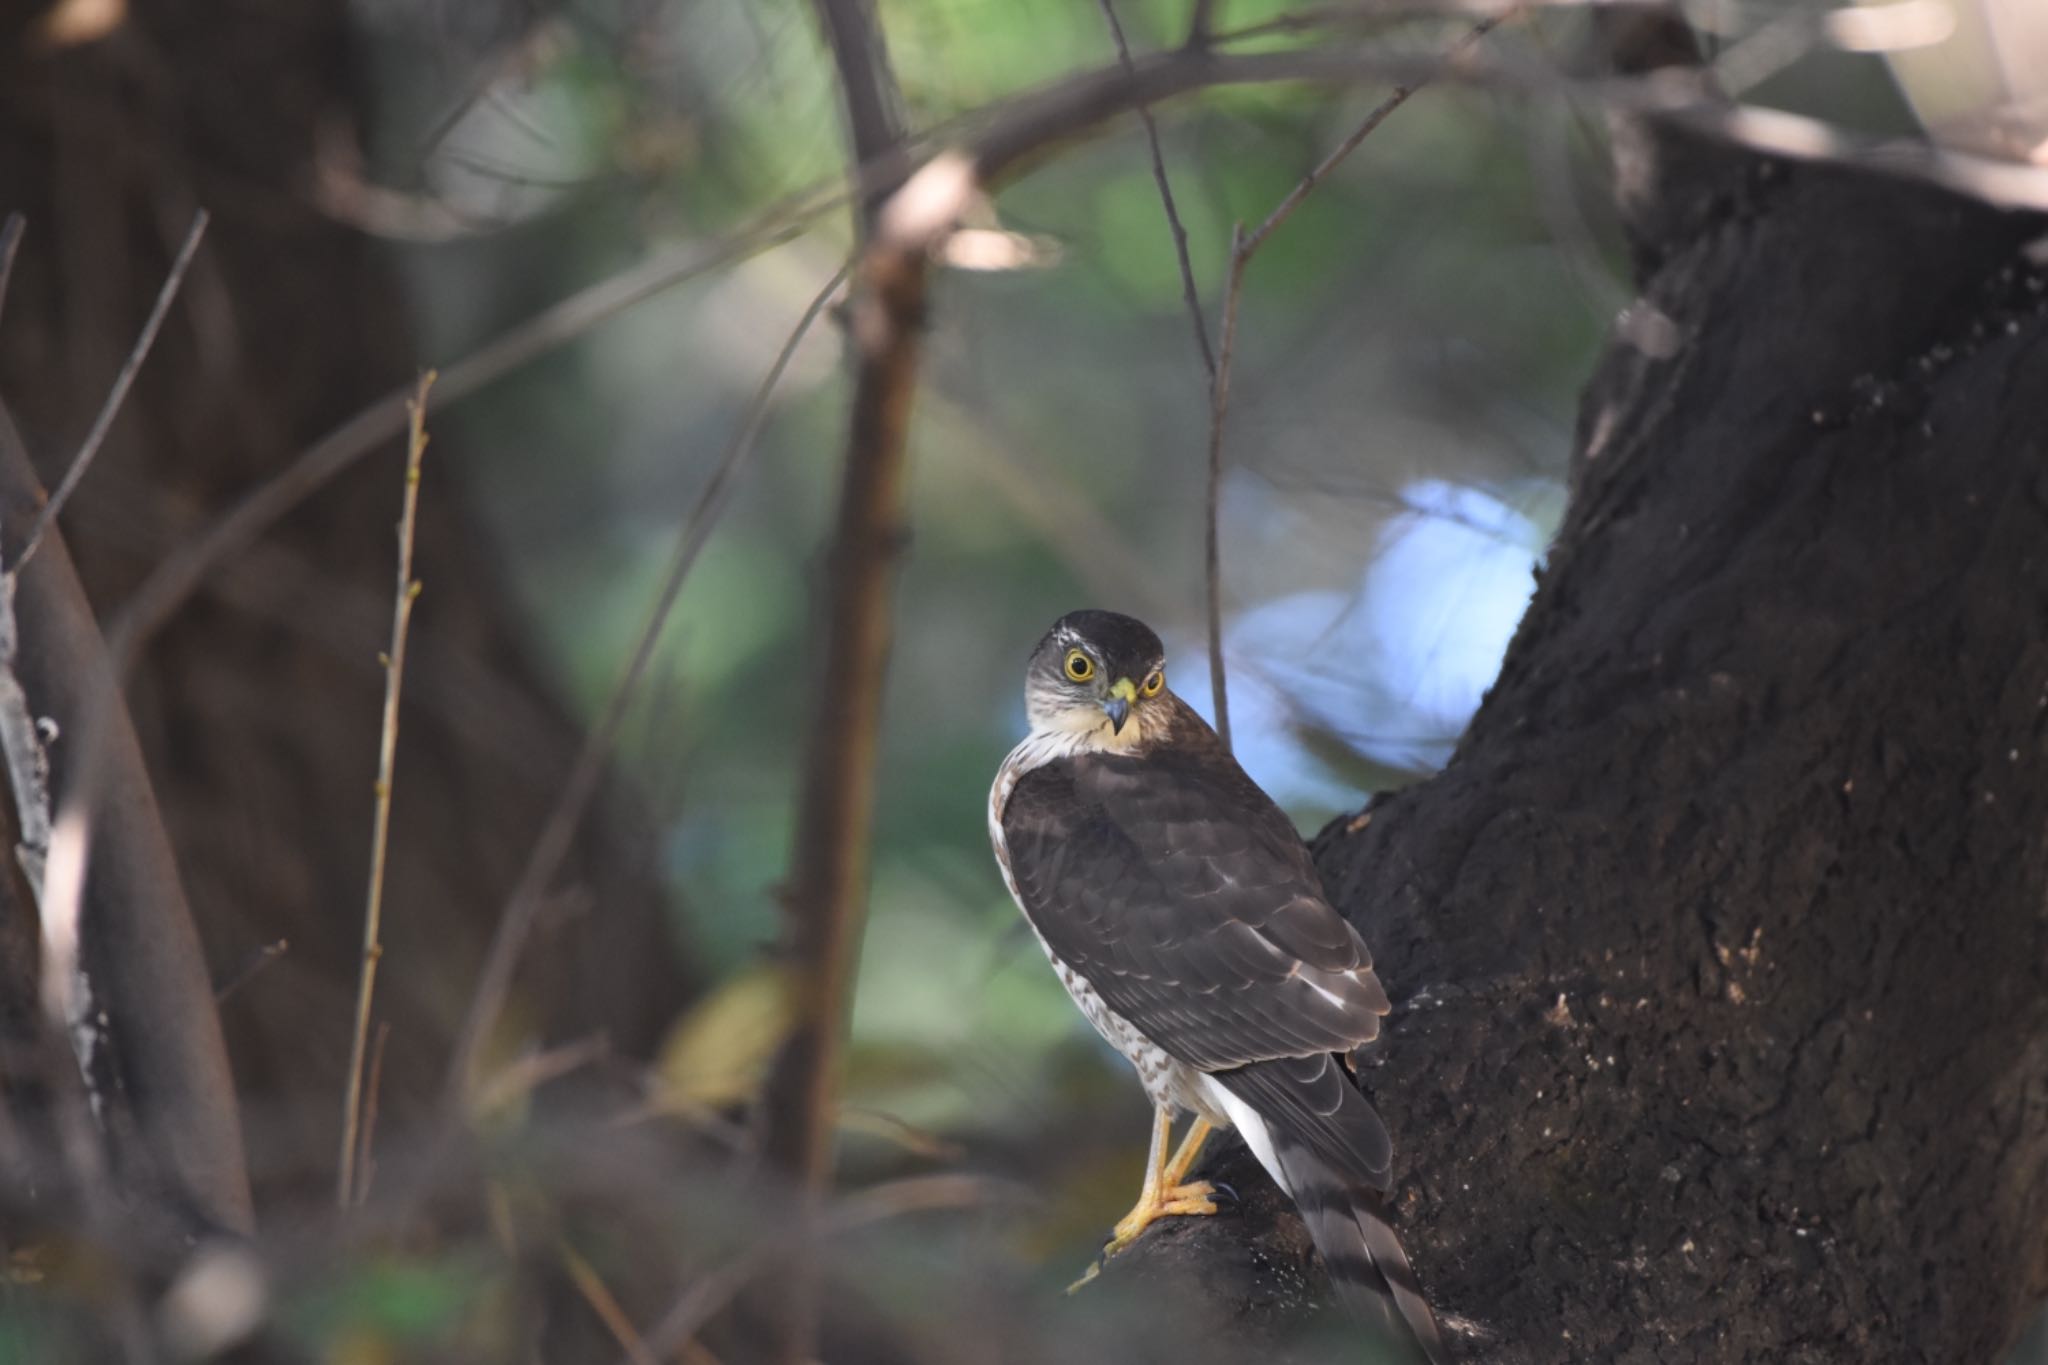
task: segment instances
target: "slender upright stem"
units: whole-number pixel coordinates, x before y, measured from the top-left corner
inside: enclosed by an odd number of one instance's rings
[[[1224,448],[1223,435],[1228,409],[1238,312],[1244,270],[1249,258],[1243,224],[1233,224],[1230,271],[1225,295],[1218,364],[1211,386],[1211,406],[1205,501],[1205,576],[1208,647],[1215,729],[1226,750],[1232,747],[1224,656],[1221,597],[1220,506]]]
[[[420,376],[409,409],[408,443],[401,516],[398,527],[398,562],[390,648],[383,660],[386,678],[373,809],[373,823],[363,927],[363,947],[345,1095],[336,1192],[337,1204],[344,1208],[353,1203],[364,1095],[364,1079],[377,974],[382,954],[381,923],[400,704],[410,619],[422,585],[413,577],[413,556],[422,465],[427,442],[424,419],[427,396],[436,375],[429,370]]]
[[[1394,89],[1351,133],[1288,192],[1257,228],[1247,234],[1241,222],[1234,226],[1223,309],[1219,355],[1211,371],[1211,406],[1205,508],[1205,566],[1208,645],[1216,730],[1227,750],[1231,739],[1223,645],[1219,515],[1226,421],[1240,300],[1245,272],[1258,249],[1341,163],[1395,111],[1445,67],[1462,57],[1480,38],[1520,8],[1518,4],[1480,20],[1446,51],[1435,67]]]
[[[0,306],[4,306],[15,257],[26,228],[26,219],[18,212],[11,212],[0,225]]]

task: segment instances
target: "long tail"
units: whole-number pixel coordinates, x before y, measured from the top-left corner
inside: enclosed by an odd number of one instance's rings
[[[1442,1365],[1446,1357],[1439,1327],[1394,1229],[1387,1220],[1385,1200],[1391,1145],[1380,1119],[1334,1054],[1257,1063],[1212,1075],[1218,1097],[1262,1164],[1293,1200],[1340,1296],[1355,1309],[1399,1332],[1402,1323],[1432,1365]]]

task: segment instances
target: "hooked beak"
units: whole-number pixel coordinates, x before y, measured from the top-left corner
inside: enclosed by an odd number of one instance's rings
[[[1119,734],[1127,721],[1132,705],[1136,698],[1136,687],[1127,677],[1118,680],[1111,689],[1110,696],[1103,701],[1102,706],[1111,723],[1113,732]]]

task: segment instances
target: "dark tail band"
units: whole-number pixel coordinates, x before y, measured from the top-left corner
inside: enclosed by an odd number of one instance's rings
[[[1384,1197],[1389,1145],[1379,1118],[1333,1057],[1260,1062],[1214,1076],[1264,1122],[1264,1141],[1279,1169],[1270,1172],[1294,1202],[1343,1302],[1370,1320],[1383,1322],[1393,1333],[1410,1335],[1432,1365],[1443,1365],[1447,1358],[1439,1327],[1396,1232],[1388,1220]]]

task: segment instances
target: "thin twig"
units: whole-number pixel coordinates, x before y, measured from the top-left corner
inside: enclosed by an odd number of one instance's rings
[[[961,1162],[968,1156],[965,1147],[891,1114],[862,1106],[841,1104],[838,1114],[838,1125],[843,1132],[863,1134],[884,1141],[910,1155],[938,1162]]]
[[[1364,58],[1315,53],[1217,54],[1181,52],[1141,62],[1134,71],[1119,65],[1091,72],[948,121],[916,141],[923,148],[958,133],[984,182],[998,177],[1035,152],[1080,134],[1133,107],[1212,86],[1302,80],[1348,81],[1405,67]],[[565,298],[442,369],[436,400],[442,406],[461,400],[661,291],[721,266],[751,257],[805,233],[816,217],[856,195],[864,201],[904,182],[916,165],[908,144],[860,165],[846,186],[805,189],[780,201],[725,237],[675,247]],[[214,568],[243,549],[339,474],[405,428],[408,387],[387,393],[293,456],[269,479],[153,570],[108,625],[107,638],[118,671],[125,673],[143,646]]]
[[[125,672],[145,642],[189,596],[208,572],[244,548],[356,461],[406,430],[411,385],[386,394],[292,457],[277,475],[260,485],[188,543],[159,563],[111,622],[107,637],[117,665]],[[816,213],[845,198],[834,194],[820,203],[798,196],[728,236],[675,247],[559,301],[441,370],[434,399],[437,412],[577,338],[649,297],[717,268],[749,258],[803,234]]]
[[[1141,105],[1136,109],[1146,134],[1154,180],[1171,233],[1182,284],[1182,292],[1207,380],[1213,390],[1218,366],[1210,343],[1185,233],[1164,161],[1160,134],[1149,107]],[[1111,32],[1118,56],[1127,73],[1135,68],[1124,32],[1111,0],[1098,0],[1098,5]],[[1206,31],[1206,3],[1198,5],[1189,40]]]
[[[628,1365],[658,1365],[659,1358],[650,1350],[620,1303],[588,1260],[563,1239],[558,1244],[562,1264],[572,1284],[624,1352]]]
[[[359,1177],[356,1184],[355,1197],[357,1205],[367,1203],[378,1170],[373,1156],[378,1122],[384,1061],[391,1030],[389,1020],[379,1021],[364,1087],[363,1110],[357,1165]]]
[[[1080,74],[957,116],[856,173],[849,188],[811,188],[790,196],[725,238],[682,246],[591,286],[443,369],[440,398],[444,404],[467,396],[668,286],[799,236],[813,219],[849,197],[904,181],[916,167],[916,154],[952,139],[963,149],[983,186],[996,183],[1051,146],[1082,136],[1123,112],[1208,88],[1289,82],[1349,83],[1367,79],[1414,79],[1429,68],[1411,58],[1368,51],[1218,52],[1216,46],[1253,36],[1250,30],[1211,35],[1211,42]],[[1940,149],[1921,141],[1869,139],[1813,119],[1718,101],[1707,91],[1659,77],[1583,80],[1509,61],[1461,72],[1470,83],[1527,95],[1577,90],[1617,111],[1663,116],[1735,144],[1775,155],[1852,165],[1945,186],[1959,193],[2009,207],[2048,209],[2048,170]],[[108,627],[115,664],[125,670],[139,649],[216,565],[242,549],[347,467],[404,429],[402,390],[377,401],[294,457],[281,472],[155,569]]]
[[[1217,734],[1227,749],[1231,743],[1222,625],[1220,546],[1220,501],[1224,452],[1223,439],[1243,280],[1251,260],[1261,245],[1296,211],[1306,198],[1400,106],[1518,8],[1514,6],[1483,18],[1446,51],[1434,69],[1393,90],[1344,140],[1293,187],[1256,229],[1247,234],[1242,223],[1234,225],[1223,308],[1219,360],[1212,374],[1210,423],[1205,508],[1205,567],[1209,664]]]
[[[18,212],[10,212],[0,228],[0,308],[4,308],[13,265],[17,251],[25,233],[26,221],[25,216]]]
[[[1103,594],[1124,594],[1136,614],[1161,619],[1177,616],[1185,605],[1177,593],[1163,592],[1143,555],[1128,546],[1109,517],[1071,485],[1031,466],[993,429],[972,433],[949,452],[949,458],[980,479],[1060,555],[1065,567],[1080,581]]]
[[[476,1092],[474,1104],[477,1111],[487,1113],[503,1109],[523,1100],[541,1086],[601,1061],[610,1054],[609,1040],[601,1032],[553,1047],[526,1053],[493,1074],[488,1085]]]
[[[1502,18],[1512,11],[1538,6],[1546,9],[1595,11],[1612,4],[1614,0],[1416,0],[1412,3],[1390,3],[1386,0],[1361,0],[1357,3],[1305,7],[1237,27],[1210,33],[1211,44],[1235,44],[1263,37],[1303,33],[1311,30],[1362,26],[1387,27],[1419,21],[1458,19]],[[1680,13],[1680,5],[1659,0],[1645,0],[1629,7]]]
[[[842,266],[808,304],[750,401],[741,423],[680,531],[673,560],[636,643],[634,654],[616,684],[599,720],[589,731],[500,918],[454,1050],[444,1091],[445,1103],[452,1111],[468,1090],[481,1042],[502,1008],[521,951],[551,883],[599,783],[628,706],[650,664],[685,581],[724,508],[736,476],[752,452],[771,409],[772,397],[795,352],[846,279],[847,269]]]
[[[1242,278],[1247,256],[1243,224],[1233,224],[1229,275],[1224,300],[1220,340],[1221,355],[1210,386],[1211,405],[1205,491],[1205,595],[1209,666],[1215,729],[1226,751],[1232,746],[1228,701],[1221,602],[1220,505],[1223,466],[1223,433],[1227,415]]]
[[[409,428],[401,516],[398,526],[398,563],[389,652],[383,658],[386,682],[381,724],[359,982],[344,1103],[336,1199],[344,1210],[353,1202],[366,1059],[377,972],[383,951],[381,925],[400,706],[410,619],[422,585],[413,577],[413,557],[422,466],[428,439],[424,426],[427,398],[436,376],[430,369],[419,377],[409,409]]]
[[[818,216],[848,201],[903,184],[918,166],[914,152],[957,140],[983,185],[999,179],[1045,148],[1075,138],[1138,106],[1214,87],[1299,81],[1345,82],[1412,72],[1416,63],[1367,54],[1306,51],[1238,54],[1183,50],[1087,72],[956,117],[856,170],[848,183],[809,188],[788,196],[724,237],[677,246],[566,297],[451,364],[441,366],[436,400],[442,407],[469,396],[669,287],[801,236]],[[155,568],[108,624],[107,640],[118,671],[125,673],[142,647],[213,568],[243,549],[344,470],[405,429],[408,386],[382,396],[285,462],[282,469]],[[1546,91],[1560,83],[1539,73],[1491,72],[1505,87]],[[2048,204],[2048,173],[2036,172],[2041,203]]]
[[[184,276],[206,232],[210,215],[202,208],[196,214],[143,327],[85,439],[60,482],[31,525],[22,551],[13,566],[17,570],[32,558],[44,534],[82,480],[98,452],[179,291]]]
[[[1357,147],[1416,93],[1430,84],[1442,69],[1457,61],[1477,42],[1517,10],[1518,6],[1511,6],[1499,13],[1479,20],[1446,51],[1435,67],[1408,83],[1396,86],[1368,115],[1365,120],[1293,188],[1235,253],[1248,258]]]
[[[659,1359],[678,1355],[696,1335],[792,1242],[803,1238],[803,1231],[785,1220],[771,1236],[749,1247],[725,1265],[697,1278],[654,1328],[645,1334],[645,1344]],[[876,1186],[845,1199],[823,1220],[819,1231],[827,1235],[843,1233],[909,1214],[986,1204],[1003,1195],[1018,1195],[1017,1187],[985,1177],[946,1174],[912,1177]],[[617,1365],[633,1365],[628,1358]]]
[[[213,1000],[217,1008],[237,993],[265,969],[285,954],[290,949],[288,939],[281,938],[273,942],[260,946],[228,981],[216,989]]]
[[[424,170],[427,162],[468,115],[505,77],[532,60],[536,44],[547,40],[552,26],[539,21],[537,12],[535,20],[509,34],[492,49],[482,53],[468,74],[464,90],[421,139],[413,154],[417,170]]]

